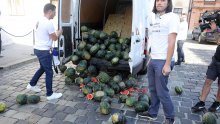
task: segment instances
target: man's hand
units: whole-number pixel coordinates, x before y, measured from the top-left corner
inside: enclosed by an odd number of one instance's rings
[[[162,74],[165,76],[168,76],[170,74],[171,70],[171,69],[170,65],[165,64],[162,70]]]
[[[62,32],[63,33],[62,29],[58,30],[57,30],[56,34],[58,37],[61,36]]]

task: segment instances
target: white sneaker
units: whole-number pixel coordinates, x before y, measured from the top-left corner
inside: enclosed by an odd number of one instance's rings
[[[26,88],[29,90],[31,90],[35,92],[40,92],[42,90],[40,88],[36,86],[31,86],[29,83]]]
[[[57,99],[61,97],[62,95],[62,93],[53,93],[52,95],[47,97],[47,100]]]

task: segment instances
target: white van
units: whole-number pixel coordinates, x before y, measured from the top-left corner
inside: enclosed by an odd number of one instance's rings
[[[63,28],[63,35],[60,39],[58,46],[59,52],[62,53],[60,57],[64,57],[65,58],[71,55],[75,51],[77,50],[77,44],[81,41],[80,30],[81,25],[87,25],[91,27],[99,30],[103,30],[107,19],[110,14],[119,13],[123,13],[124,6],[131,6],[132,10],[130,15],[132,20],[130,25],[131,27],[130,35],[131,39],[131,46],[129,55],[130,59],[128,63],[120,63],[117,67],[113,67],[113,69],[118,69],[127,70],[131,72],[129,73],[135,74],[146,69],[146,56],[144,53],[146,46],[145,33],[146,35],[146,17],[150,10],[151,0],[59,0],[58,17],[59,15],[59,28]]]

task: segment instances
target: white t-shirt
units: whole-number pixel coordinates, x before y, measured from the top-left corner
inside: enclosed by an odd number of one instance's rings
[[[39,20],[36,32],[36,41],[34,47],[35,49],[42,50],[49,50],[52,46],[52,39],[50,39],[49,34],[51,34],[55,32],[55,30],[52,22],[45,17],[44,17],[40,20]]]
[[[161,16],[159,16],[153,13],[150,14],[152,15],[148,17],[148,22],[149,34],[148,51],[151,47],[151,51],[150,55],[152,59],[157,59],[166,60],[168,49],[168,35],[171,33],[178,33],[179,25],[180,21],[179,16],[171,12],[169,13],[167,13]]]
[[[177,36],[177,40],[186,40],[187,38],[188,27],[188,23],[184,20],[185,21],[180,22],[178,35]]]

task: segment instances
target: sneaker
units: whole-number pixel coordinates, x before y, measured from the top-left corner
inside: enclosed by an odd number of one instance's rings
[[[192,111],[195,112],[201,111],[205,109],[205,103],[203,101],[199,101],[196,105],[191,108]]]
[[[167,119],[162,123],[165,124],[174,124],[175,122],[175,120],[173,119]]]
[[[31,86],[29,83],[26,88],[29,90],[36,92],[40,92],[42,90],[40,88],[36,86]]]
[[[62,93],[53,93],[52,95],[47,97],[47,100],[57,99],[61,97],[62,95]]]
[[[138,112],[138,116],[143,117],[145,117],[150,120],[154,120],[153,121],[157,119],[157,117],[154,117],[150,115],[147,111],[139,113]]]
[[[215,101],[215,103],[214,101],[210,108],[208,108],[208,110],[209,112],[213,112],[217,111],[220,107],[220,102]]]

